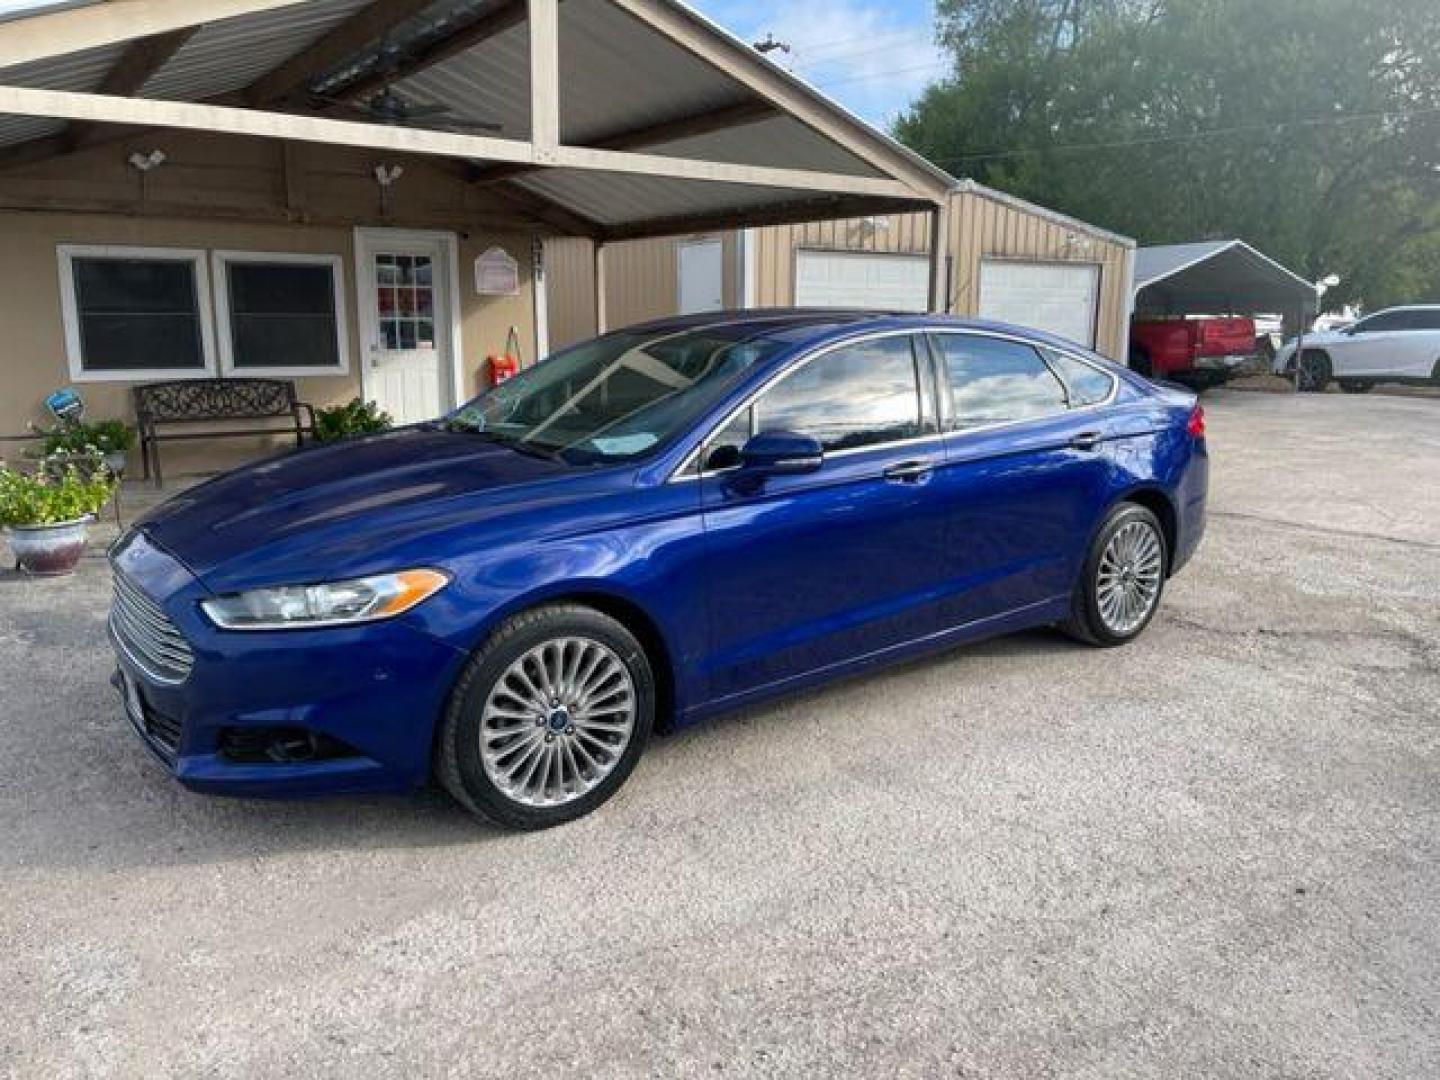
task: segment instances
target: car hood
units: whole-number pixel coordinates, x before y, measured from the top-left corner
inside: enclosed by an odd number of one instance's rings
[[[319,573],[365,572],[362,568],[405,539],[458,519],[482,518],[502,504],[512,505],[534,486],[548,487],[576,472],[571,466],[526,454],[470,434],[423,428],[410,428],[363,439],[305,449],[231,472],[170,499],[140,523],[145,533],[213,587],[231,587],[235,580],[303,578]]]

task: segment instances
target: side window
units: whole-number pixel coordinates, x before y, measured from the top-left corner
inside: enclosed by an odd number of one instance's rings
[[[752,408],[746,408],[734,416],[710,441],[704,457],[704,471],[710,471],[736,467],[740,462],[740,450],[752,433]]]
[[[1034,348],[1016,341],[968,334],[938,334],[936,338],[946,369],[950,386],[952,427],[959,430],[993,424],[1041,417],[1067,411],[1065,389]]]
[[[756,430],[788,430],[816,436],[828,452],[894,441],[922,434],[921,403],[916,357],[910,335],[881,338],[843,347],[812,360],[765,392],[756,402]]]
[[[1430,331],[1440,331],[1440,308],[1419,310],[1412,313],[1415,319],[1415,329]]]
[[[1408,328],[1406,317],[1408,313],[1400,310],[1380,313],[1363,320],[1355,325],[1352,332],[1360,334],[1391,332]]]
[[[1096,404],[1105,400],[1111,394],[1114,384],[1114,377],[1095,367],[1062,353],[1047,351],[1047,356],[1052,367],[1060,377],[1068,394],[1069,405],[1073,408]]]

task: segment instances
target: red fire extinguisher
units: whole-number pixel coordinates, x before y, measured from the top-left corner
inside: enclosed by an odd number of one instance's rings
[[[518,333],[515,327],[511,326],[508,333],[504,351],[501,355],[491,354],[487,356],[485,366],[482,374],[488,386],[493,387],[501,384],[518,373],[520,362],[520,350]]]

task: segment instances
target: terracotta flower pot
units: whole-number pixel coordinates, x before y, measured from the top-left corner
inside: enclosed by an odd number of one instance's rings
[[[10,526],[5,530],[9,546],[21,569],[30,574],[40,576],[56,576],[72,573],[83,554],[86,546],[88,524],[94,519],[89,515],[73,521],[46,525],[24,526]]]

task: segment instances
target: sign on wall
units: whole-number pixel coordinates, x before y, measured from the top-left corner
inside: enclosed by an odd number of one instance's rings
[[[475,286],[477,294],[512,296],[519,293],[519,263],[501,247],[492,247],[475,259]]]

